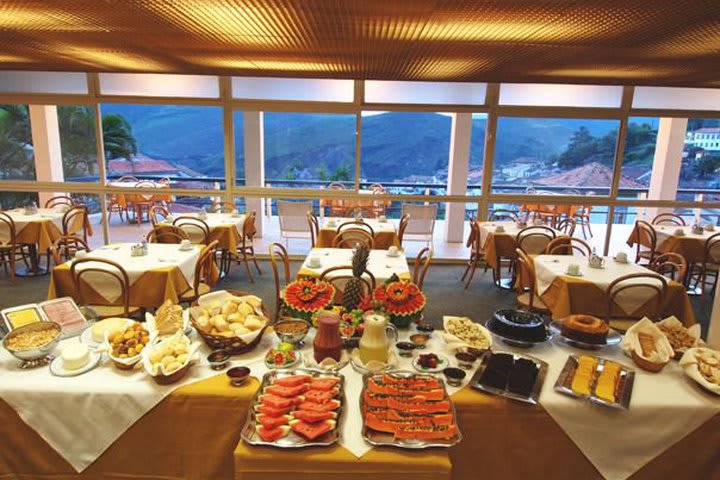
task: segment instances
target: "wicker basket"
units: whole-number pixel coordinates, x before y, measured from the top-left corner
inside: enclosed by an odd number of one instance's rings
[[[141,355],[137,355],[137,360],[129,364],[120,362],[115,359],[111,356],[109,356],[112,361],[113,365],[117,368],[121,370],[133,370],[138,364],[141,360]]]
[[[194,318],[190,319],[191,323],[198,333],[212,350],[225,350],[234,355],[245,353],[253,350],[260,342],[271,321],[271,317],[264,303],[261,306],[263,316],[268,319],[268,323],[262,328],[252,341],[247,342],[238,337],[227,337],[218,335],[214,335],[204,332],[197,324]],[[242,296],[251,295],[250,293],[242,291],[228,289],[227,292],[235,296]]]
[[[192,362],[188,362],[186,365],[169,375],[158,374],[158,375],[152,377],[155,382],[161,385],[168,385],[177,382],[183,378],[188,371],[190,367]]]
[[[664,363],[657,363],[651,362],[643,358],[639,355],[633,350],[631,353],[631,357],[636,365],[645,370],[651,372],[660,372],[668,362]]]

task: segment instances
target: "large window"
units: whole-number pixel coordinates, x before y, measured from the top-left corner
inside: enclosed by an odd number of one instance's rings
[[[83,106],[57,106],[57,113],[64,177],[65,181],[86,181],[96,179],[98,175],[97,156],[97,148],[95,130],[95,113],[93,107]]]
[[[481,191],[482,178],[486,128],[487,124],[487,114],[483,113],[472,113],[471,140],[467,195],[479,195]],[[477,205],[473,204],[468,209],[476,209]]]
[[[333,182],[345,182],[352,186],[354,181],[355,159],[355,114],[264,112],[264,146],[266,183],[274,187],[318,188]]]
[[[245,177],[245,161],[244,138],[244,117],[242,111],[234,111],[234,129],[235,151],[235,185],[242,186],[246,184]]]
[[[112,179],[127,175],[133,175],[140,178],[157,179],[168,177],[175,188],[219,189],[224,183],[225,170],[224,165],[223,126],[222,111],[221,107],[196,106],[109,104],[102,104],[103,135],[108,178]]]
[[[444,194],[447,183],[451,124],[452,120],[450,114],[418,112],[363,112],[362,125],[361,166],[361,184],[381,183],[393,193],[405,193],[422,194],[429,190],[432,195]]]
[[[498,119],[492,184],[494,193],[521,193],[527,191],[584,195],[591,194],[608,195],[612,180],[614,158],[619,120],[526,118],[512,117],[502,117]]]
[[[720,119],[694,118],[688,120],[688,123],[683,151],[683,157],[678,186],[677,200],[716,201],[720,200]]]
[[[0,180],[35,180],[34,156],[31,133],[28,105],[8,104],[0,104]]]

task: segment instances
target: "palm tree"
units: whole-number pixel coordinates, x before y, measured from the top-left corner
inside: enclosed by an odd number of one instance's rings
[[[0,177],[9,178],[34,179],[34,165],[32,161],[32,147],[28,109],[26,105],[4,104],[0,106]]]
[[[136,140],[133,135],[131,125],[122,115],[114,114],[108,114],[103,116],[102,120],[103,130],[103,140],[106,159],[122,157],[130,161],[132,165],[134,155],[138,153]]]

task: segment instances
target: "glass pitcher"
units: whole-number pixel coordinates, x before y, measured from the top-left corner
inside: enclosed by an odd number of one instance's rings
[[[364,331],[359,343],[359,356],[364,365],[371,361],[375,361],[387,363],[388,359],[388,354],[391,344],[387,334],[391,334],[394,338],[393,344],[398,338],[398,333],[396,327],[390,323],[387,316],[375,313],[368,313],[363,316],[364,326]]]

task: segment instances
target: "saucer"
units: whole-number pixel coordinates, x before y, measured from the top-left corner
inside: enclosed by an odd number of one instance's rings
[[[49,368],[52,375],[60,377],[72,377],[81,375],[95,368],[98,364],[101,358],[102,354],[91,350],[89,352],[90,358],[89,362],[84,366],[75,370],[67,370],[63,365],[61,356],[57,356],[51,363]]]
[[[183,246],[178,247],[178,250],[183,251],[189,251],[193,250],[193,246],[191,245],[187,247],[181,247]]]
[[[387,257],[394,258],[400,257],[400,252],[394,253],[396,254],[390,254],[392,253],[388,252],[386,254]]]
[[[616,263],[625,264],[629,263],[629,260],[626,258],[623,260],[618,259],[617,257],[613,257],[613,259]]]
[[[582,277],[583,275],[582,271],[580,271],[576,273],[571,273],[566,270],[565,272],[564,270],[564,274],[567,275],[575,277]]]

